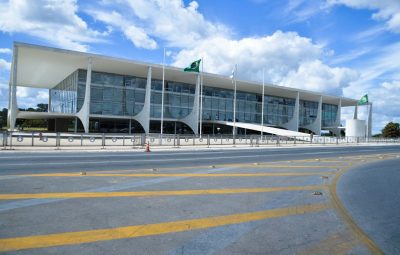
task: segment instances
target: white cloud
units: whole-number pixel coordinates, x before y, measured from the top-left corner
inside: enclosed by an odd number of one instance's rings
[[[279,15],[284,15],[285,20],[286,19],[289,24],[292,23],[297,23],[305,21],[309,19],[327,9],[325,3],[321,1],[316,1],[296,0],[288,0],[287,6],[283,12],[284,13],[279,13]]]
[[[285,32],[278,31],[269,36],[249,38],[245,38],[238,40],[231,39],[224,37],[216,37],[204,39],[194,47],[181,50],[175,57],[174,65],[182,67],[187,65],[189,60],[198,58],[202,56],[205,58],[204,65],[205,71],[214,72],[222,74],[229,74],[234,64],[237,63],[239,67],[238,75],[242,78],[246,78],[254,80],[258,80],[259,75],[255,77],[255,74],[261,71],[263,67],[266,68],[267,73],[271,74],[270,80],[274,82],[278,81],[289,71],[297,68],[301,62],[315,59],[321,55],[322,49],[319,45],[313,44],[309,38],[302,37],[294,32]]]
[[[373,19],[386,21],[386,28],[394,32],[400,33],[400,0],[327,0],[328,5],[335,5],[340,4],[345,5],[352,8],[360,9],[364,9],[377,10],[372,16]]]
[[[87,43],[102,41],[102,37],[108,32],[101,33],[88,27],[87,23],[77,15],[77,0],[38,0],[34,1],[24,0],[15,0],[7,2],[5,1],[0,2],[0,30],[8,33],[21,32],[39,38],[56,45],[65,48],[82,51],[86,51],[88,47]]]
[[[381,83],[380,85],[370,89],[369,97],[373,104],[373,121],[375,124],[377,129],[379,130],[384,127],[387,123],[391,121],[396,122],[400,122],[400,112],[399,114],[400,104],[399,98],[400,92],[400,80],[393,80],[395,81]]]
[[[12,50],[8,48],[0,48],[0,54],[11,54],[12,52]]]
[[[9,71],[11,67],[11,63],[6,61],[7,60],[1,59],[0,60],[0,71],[6,70]]]
[[[337,95],[342,95],[342,89],[350,84],[348,83],[355,81],[359,76],[357,72],[348,68],[340,68],[336,67],[332,68],[324,64],[319,60],[316,60],[307,62],[301,64],[297,70],[291,71],[285,76],[280,84],[284,86],[294,87],[301,88],[308,90],[325,92],[325,93]]]
[[[16,92],[17,97],[21,98],[25,98],[30,96],[30,93],[31,89],[27,87],[17,87],[17,94]]]
[[[30,108],[28,107],[36,108],[36,105],[40,103],[48,103],[48,89],[42,89],[23,87],[17,87],[17,100],[18,108]]]
[[[346,97],[357,98],[361,97],[363,94],[368,93],[369,99],[373,104],[373,119],[374,125],[373,129],[375,133],[379,132],[389,121],[393,121],[400,122],[400,114],[398,110],[400,107],[400,101],[397,99],[400,94],[400,67],[398,64],[398,59],[400,59],[400,43],[395,43],[377,51],[374,56],[365,61],[360,65],[358,67],[361,75],[359,79],[353,82],[343,90]],[[366,118],[365,110],[360,116],[362,118]]]
[[[90,8],[86,11],[96,19],[114,27],[124,32],[125,36],[129,39],[138,47],[149,49],[153,49],[157,47],[156,39],[166,41],[167,46],[174,47],[186,47],[194,45],[199,41],[215,35],[224,35],[229,34],[228,28],[220,24],[210,22],[205,19],[202,14],[198,12],[198,2],[192,1],[186,7],[182,0],[171,0],[167,1],[161,0],[121,0],[117,2],[121,4],[126,8],[115,7],[114,2],[104,2],[103,10]],[[110,15],[110,9],[113,10]]]
[[[7,86],[5,79],[4,81],[2,77],[0,77],[0,109],[9,107],[8,106],[8,84]]]
[[[375,80],[379,80],[385,77],[394,80],[400,79],[400,65],[397,63],[400,58],[400,43],[393,43],[375,51],[373,56],[371,56],[368,60],[363,62],[357,67],[361,73],[361,78],[353,85],[361,86],[365,88],[372,87],[376,85],[376,84],[371,83]]]
[[[192,60],[204,57],[204,70],[210,72],[228,75],[232,69],[232,67],[236,62],[238,65],[238,74],[239,78],[260,81],[262,76],[262,69],[265,68],[266,76],[267,81],[281,85],[333,94],[338,95],[342,95],[342,89],[358,77],[358,73],[347,68],[330,67],[319,60],[326,53],[321,45],[315,44],[308,38],[299,36],[296,32],[284,32],[278,31],[271,35],[257,38],[244,38],[240,40],[235,40],[221,37],[209,38],[204,40],[193,48],[188,49],[184,49],[174,56],[175,60],[173,64],[180,67],[184,67]]]
[[[208,21],[198,10],[199,6],[195,0],[186,5],[182,0],[119,0],[118,3],[127,8],[115,5],[113,1],[104,1],[100,8],[85,10],[93,18],[123,32],[126,37],[137,47],[148,49],[153,49],[157,47],[158,41],[163,41],[169,46],[179,48],[171,55],[174,60],[172,65],[184,67],[197,58],[204,58],[204,69],[209,72],[229,75],[234,64],[238,64],[238,78],[261,81],[262,69],[265,68],[268,81],[277,84],[341,95],[343,87],[356,78],[355,72],[345,68],[332,68],[322,63],[320,59],[333,54],[333,50],[325,49],[324,45],[314,43],[308,38],[299,36],[296,32],[285,32],[277,31],[273,34],[268,36],[250,37],[235,39],[231,30],[226,26]],[[305,9],[316,9],[302,0],[292,0],[287,12],[296,12],[303,18]],[[321,4],[317,4],[319,10],[323,8]]]
[[[167,46],[179,48],[171,55],[174,60],[173,65],[183,67],[194,60],[203,57],[205,71],[222,74],[228,74],[236,62],[239,68],[238,73],[240,78],[260,81],[262,74],[262,69],[265,68],[269,82],[302,88],[342,94],[341,89],[356,76],[350,70],[341,68],[332,68],[317,61],[331,52],[322,45],[313,43],[309,38],[303,37],[294,32],[284,32],[278,31],[269,36],[249,37],[235,39],[231,30],[227,26],[206,20],[198,10],[199,6],[195,0],[186,5],[182,0],[165,1],[161,0],[121,0],[117,2],[129,8],[118,7],[111,1],[104,1],[100,9],[89,9],[85,11],[95,19],[123,32],[125,36],[137,47],[148,49],[156,49],[160,40],[165,42]],[[316,65],[330,77],[322,76],[318,73],[307,70],[307,65]],[[315,81],[322,81],[324,77],[330,79],[325,86],[317,85]],[[291,10],[296,9],[305,1],[294,2]],[[295,76],[302,76],[302,82],[294,82]],[[314,82],[308,82],[303,81],[307,77]]]
[[[43,90],[45,91],[38,91],[37,94],[38,99],[39,99],[43,101],[48,101],[49,98],[49,94],[48,90]]]
[[[127,21],[128,20],[116,11],[109,12],[96,10],[91,10],[87,12],[89,12],[95,19],[103,22],[109,25],[117,28],[122,31],[127,38],[138,48],[151,49],[155,49],[157,46],[157,42],[150,38],[143,29],[134,25]]]

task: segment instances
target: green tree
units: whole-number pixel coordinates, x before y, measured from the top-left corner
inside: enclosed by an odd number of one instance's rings
[[[48,110],[48,104],[40,103],[41,104],[37,104],[37,106],[36,111],[41,112],[47,112]]]
[[[0,110],[0,116],[1,114],[0,120],[2,128],[5,129],[7,126],[7,120],[8,110],[7,108],[3,108],[1,112]]]
[[[389,137],[393,138],[400,137],[400,124],[398,123],[390,122],[382,129],[382,133],[383,137]]]

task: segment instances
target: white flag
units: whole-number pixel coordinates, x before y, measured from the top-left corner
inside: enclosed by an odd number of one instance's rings
[[[233,80],[235,76],[235,67],[234,69],[233,67],[232,72],[230,76],[231,79]]]

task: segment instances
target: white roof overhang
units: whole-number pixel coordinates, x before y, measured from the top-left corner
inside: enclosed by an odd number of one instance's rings
[[[141,62],[124,59],[93,54],[22,43],[15,43],[14,46],[18,49],[17,54],[14,55],[17,66],[17,74],[16,85],[21,86],[37,88],[52,88],[77,69],[87,69],[88,58],[92,58],[92,70],[95,71],[112,73],[124,75],[132,75],[142,77],[147,77],[148,66],[152,66],[152,78],[157,79],[162,79],[162,65]],[[300,92],[300,98],[304,100],[317,101],[321,95],[324,103],[338,104],[340,99],[342,106],[356,106],[357,100],[346,98],[327,95],[315,92],[280,86],[269,84],[265,84],[265,94],[292,98],[296,98],[297,92]],[[197,73],[191,73],[183,72],[181,68],[167,66],[164,79],[174,81],[195,84]],[[230,89],[234,89],[231,79],[227,76],[205,73],[204,74],[203,84],[207,86]],[[237,80],[237,89],[243,91],[258,93],[262,93],[262,84],[257,82]]]

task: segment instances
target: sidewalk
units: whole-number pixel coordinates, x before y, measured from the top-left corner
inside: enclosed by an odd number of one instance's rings
[[[301,144],[292,144],[266,145],[214,145],[206,146],[208,145],[185,146],[176,147],[167,145],[163,146],[150,146],[150,150],[154,152],[163,151],[196,151],[200,150],[203,151],[207,150],[211,151],[216,150],[224,150],[247,149],[268,149],[291,148],[297,148],[318,147],[322,148],[327,147],[338,147],[361,146],[391,146],[400,145],[395,143],[362,143],[354,144],[356,143],[342,144]],[[145,146],[108,146],[104,147],[100,146],[78,146],[58,147],[18,146],[13,146],[11,149],[7,146],[6,148],[2,147],[0,153],[5,152],[11,152],[15,151],[22,152],[61,152],[75,151],[90,152],[98,152],[102,151],[113,152],[145,152]]]

